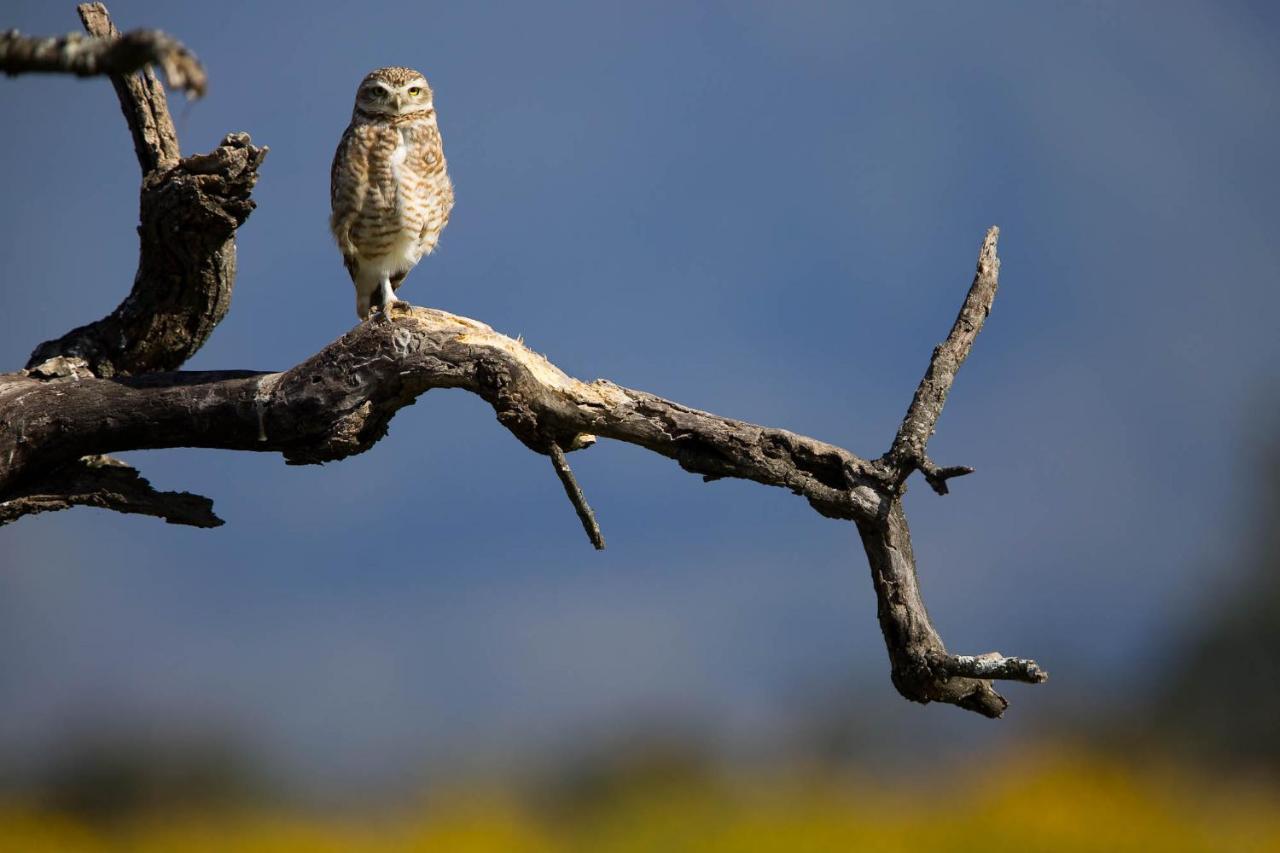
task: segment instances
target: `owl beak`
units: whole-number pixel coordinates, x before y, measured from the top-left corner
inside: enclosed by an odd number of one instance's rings
[[[403,102],[403,97],[399,94],[395,94],[393,97],[393,102],[397,111],[401,109]]]

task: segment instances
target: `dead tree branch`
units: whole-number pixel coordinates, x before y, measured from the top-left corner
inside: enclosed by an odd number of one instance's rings
[[[303,363],[284,373],[233,371],[162,373],[104,379],[78,374],[46,378],[12,373],[0,377],[0,496],[33,474],[87,455],[135,449],[198,447],[281,453],[290,464],[321,464],[364,452],[384,436],[393,414],[432,388],[460,388],[476,394],[491,404],[500,422],[527,447],[543,454],[552,441],[563,447],[581,447],[595,435],[635,444],[671,458],[691,472],[714,477],[735,477],[791,489],[829,518],[873,518],[883,511],[882,485],[869,462],[837,447],[779,429],[761,427],[711,414],[603,380],[586,383],[566,375],[542,356],[481,323],[433,309],[398,305],[390,315],[362,323]]]
[[[79,360],[92,374],[104,376],[176,369],[200,348],[229,309],[236,272],[235,230],[246,220],[255,206],[250,196],[267,149],[252,145],[247,133],[228,134],[212,153],[183,158],[167,168],[145,176],[141,195],[139,264],[131,294],[108,316],[39,345],[28,360],[29,369],[58,356]]]
[[[366,451],[385,435],[394,413],[433,388],[463,388],[490,403],[500,423],[532,451],[549,456],[593,544],[603,548],[603,537],[564,456],[603,437],[644,447],[709,480],[731,477],[789,489],[825,517],[855,522],[869,562],[895,687],[911,701],[949,703],[996,718],[1008,704],[992,687],[993,678],[1039,683],[1047,677],[1033,661],[999,655],[953,655],[945,647],[924,609],[902,497],[910,472],[920,470],[937,493],[946,494],[946,481],[972,469],[936,466],[926,449],[958,369],[967,357],[994,300],[998,280],[997,229],[990,229],[979,253],[977,273],[949,336],[935,351],[889,452],[874,461],[806,436],[726,418],[600,379],[588,383],[568,376],[540,354],[476,321],[435,310],[395,303],[290,370],[278,373],[247,371],[171,372],[198,349],[227,311],[235,273],[235,233],[254,206],[249,196],[266,149],[253,147],[245,134],[231,134],[212,154],[181,158],[162,92],[153,75],[113,77],[143,166],[141,260],[131,296],[109,317],[39,346],[25,370],[0,376],[0,526],[33,513],[82,504],[157,515],[171,522],[210,527],[219,523],[205,497],[156,492],[132,470],[101,455],[128,450],[186,447],[281,453],[289,464],[322,464]],[[116,35],[102,4],[85,4],[79,9],[90,34],[108,40]]]
[[[606,547],[603,535],[595,516],[573,474],[563,450],[553,441],[549,446],[548,452],[558,477],[581,522],[588,539],[596,550],[602,550]]]
[[[729,419],[602,380],[587,383],[568,376],[536,352],[480,323],[440,311],[396,305],[391,313],[363,323],[297,367],[283,373],[195,372],[119,377],[9,375],[0,379],[0,461],[0,501],[33,476],[91,454],[137,449],[200,447],[281,453],[290,464],[326,463],[365,451],[383,437],[395,412],[432,388],[460,388],[476,394],[491,404],[500,422],[529,448],[542,453],[550,445],[576,447],[597,436],[635,444],[677,461],[685,470],[711,478],[734,477],[789,489],[826,517],[856,521],[868,556],[897,688],[911,700],[950,702],[995,717],[1006,707],[987,679],[1038,673],[1033,665],[978,668],[950,655],[932,626],[918,588],[909,531],[900,501],[900,483],[871,462],[833,445],[785,431]],[[992,672],[978,679],[965,673]]]
[[[181,154],[177,134],[168,109],[165,94],[154,74],[147,68],[139,75],[111,74],[110,78],[127,121],[134,143],[135,151],[144,176],[177,160]],[[118,39],[119,33],[102,2],[80,3],[77,11],[84,27],[94,37],[109,40]]]
[[[205,527],[217,527],[224,523],[213,513],[211,499],[184,492],[159,492],[131,466],[104,454],[75,460],[41,477],[39,489],[29,492],[16,490],[12,497],[0,503],[0,526],[23,516],[81,506],[97,507],[124,513],[148,515],[160,518],[169,523]]]
[[[24,73],[64,73],[83,77],[103,75],[128,75],[152,64],[163,68],[169,87],[183,90],[193,99],[204,95],[207,83],[205,72],[197,59],[179,42],[158,30],[135,30],[115,38],[86,36],[76,33],[53,39],[26,37],[15,31],[0,33],[0,71],[11,76]]]
[[[889,452],[881,460],[901,484],[913,470],[920,470],[933,489],[941,496],[948,493],[946,481],[951,478],[972,473],[974,469],[964,466],[940,468],[927,456],[927,443],[932,436],[957,372],[966,359],[991,309],[998,286],[999,264],[997,249],[999,228],[993,227],[988,230],[980,250],[974,280],[950,332],[945,340],[934,349],[928,368],[918,387]]]
[[[110,315],[38,346],[27,363],[29,369],[58,356],[79,360],[94,375],[106,376],[176,369],[199,349],[229,309],[236,269],[235,231],[255,208],[250,196],[267,149],[252,145],[247,133],[228,134],[214,152],[182,158],[163,90],[149,71],[145,75],[112,76],[143,170],[140,210],[140,258],[132,292]],[[110,41],[116,37],[115,28],[101,3],[88,3],[77,8],[86,27],[95,37]]]

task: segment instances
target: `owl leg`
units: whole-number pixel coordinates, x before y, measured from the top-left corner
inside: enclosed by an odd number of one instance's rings
[[[383,311],[386,312],[390,304],[399,300],[395,295],[391,284],[390,275],[384,275],[380,282],[379,301]]]
[[[376,272],[367,268],[357,268],[352,277],[356,293],[356,310],[358,315],[362,320],[368,318],[376,304],[376,298],[379,287],[379,278]]]

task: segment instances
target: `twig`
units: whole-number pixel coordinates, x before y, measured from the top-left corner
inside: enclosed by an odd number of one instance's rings
[[[932,658],[931,665],[942,674],[949,677],[958,676],[981,679],[1011,680],[1029,683],[1042,683],[1048,680],[1048,674],[1038,666],[1034,660],[1004,657],[997,652],[992,652],[984,655],[976,656],[961,655],[957,656],[945,655]]]
[[[111,74],[110,78],[134,140],[135,151],[144,176],[177,161],[181,155],[177,134],[169,112],[163,88],[149,68],[145,68],[141,74]],[[107,40],[117,39],[120,35],[103,3],[81,3],[76,9],[86,30],[93,36]]]
[[[964,476],[974,473],[975,469],[969,466],[950,466],[942,469],[926,456],[918,464],[919,469],[933,490],[940,495],[946,495],[949,491],[947,480],[957,477]]]
[[[934,432],[950,389],[989,313],[998,287],[999,263],[997,248],[999,229],[993,225],[988,231],[980,249],[975,277],[947,338],[934,349],[930,362],[896,435],[891,448],[882,460],[889,466],[894,480],[899,486],[913,470],[921,470],[932,488],[939,494],[947,494],[946,480],[973,472],[968,466],[939,467],[927,456],[927,445]]]
[[[574,476],[563,451],[557,443],[553,441],[548,445],[548,454],[565,491],[575,510],[589,539],[596,550],[604,550],[605,542],[596,518]]]
[[[163,69],[170,87],[183,90],[192,99],[205,95],[207,77],[197,58],[178,41],[158,30],[133,30],[117,38],[85,36],[77,33],[55,38],[24,36],[16,31],[0,32],[0,71],[11,76],[24,73],[63,73],[84,77],[104,75],[128,75],[154,63]]]

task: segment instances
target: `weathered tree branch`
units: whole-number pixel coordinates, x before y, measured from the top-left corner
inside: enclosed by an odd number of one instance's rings
[[[79,506],[99,507],[124,513],[148,515],[161,518],[169,523],[205,527],[218,527],[224,522],[213,513],[211,499],[184,492],[159,492],[131,466],[105,455],[100,455],[74,460],[41,476],[39,490],[29,492],[17,491],[8,499],[0,503],[0,526],[24,516]]]
[[[946,480],[971,473],[974,469],[964,466],[940,468],[927,456],[927,443],[932,436],[957,372],[966,359],[990,311],[998,286],[999,262],[997,251],[999,228],[993,227],[988,230],[980,250],[974,280],[950,332],[945,340],[934,349],[930,362],[889,451],[881,460],[901,483],[915,470],[920,470],[936,493],[944,496],[948,491]]]
[[[281,453],[290,465],[327,462],[363,452],[385,435],[393,414],[433,388],[460,388],[476,394],[493,406],[499,422],[531,450],[549,456],[593,544],[603,547],[603,538],[564,457],[601,436],[642,446],[709,480],[732,477],[789,489],[825,517],[855,522],[868,558],[895,686],[908,700],[946,702],[995,718],[1008,706],[990,680],[1044,681],[1045,675],[1033,661],[990,655],[951,655],[932,626],[920,592],[902,496],[911,471],[920,470],[937,493],[946,494],[948,480],[973,469],[934,465],[926,448],[955,377],[990,310],[998,282],[997,229],[989,230],[979,256],[977,273],[951,332],[934,354],[889,452],[874,461],[808,437],[721,417],[602,380],[586,383],[568,376],[543,357],[483,324],[437,310],[395,304],[284,373],[233,371],[167,373],[195,352],[226,312],[234,279],[235,231],[253,209],[249,194],[266,149],[253,147],[245,134],[231,134],[213,154],[181,159],[162,91],[151,74],[113,77],[143,166],[142,255],[132,294],[111,316],[40,346],[23,372],[0,375],[0,525],[42,511],[83,504],[159,515],[172,522],[209,526],[220,523],[203,497],[156,492],[132,470],[104,462],[101,454],[127,450],[192,447]],[[116,34],[101,3],[79,7],[87,29],[98,38]]]
[[[152,61],[164,67],[172,85],[187,87],[190,95],[204,92],[206,74],[187,49],[165,35],[143,30],[120,37],[102,3],[85,3],[77,10],[90,38],[25,39],[15,34],[5,40],[15,64],[26,50],[27,60],[64,61],[71,72],[109,74],[131,133],[143,176],[140,209],[140,260],[132,292],[109,316],[39,345],[28,362],[28,375],[51,378],[89,373],[100,376],[125,375],[177,368],[198,350],[229,309],[236,268],[235,231],[254,208],[250,195],[267,149],[253,146],[247,134],[229,134],[213,153],[182,158],[162,86],[148,68],[139,75],[131,72]],[[16,506],[50,509],[89,504],[133,512],[176,497],[148,491],[145,479],[126,489],[119,471],[87,476],[88,467],[73,460],[25,480],[21,492],[12,493],[9,521]],[[204,513],[174,511],[167,520],[204,525],[215,518],[206,505]],[[66,479],[68,472],[81,472],[74,481]]]
[[[198,60],[179,42],[158,30],[134,30],[115,38],[86,36],[76,33],[57,38],[41,38],[22,36],[16,29],[0,34],[0,71],[11,76],[24,73],[65,73],[83,77],[103,75],[127,75],[153,64],[163,68],[169,87],[183,90],[192,98],[203,97],[207,84],[206,75]]]
[[[361,324],[310,359],[285,373],[193,372],[115,378],[8,376],[0,379],[0,495],[3,500],[29,476],[88,455],[123,450],[187,446],[281,452],[291,464],[327,462],[365,451],[383,436],[394,413],[432,388],[462,388],[490,402],[500,422],[528,447],[542,453],[551,445],[579,447],[588,435],[634,443],[677,461],[686,470],[713,478],[734,477],[786,488],[805,499],[823,516],[856,521],[870,562],[896,686],[908,699],[949,702],[994,717],[1006,706],[988,682],[966,674],[1026,679],[1009,668],[978,669],[950,656],[932,626],[919,593],[910,539],[896,479],[884,476],[877,465],[838,447],[792,433],[724,418],[602,380],[588,383],[571,378],[535,352],[483,324],[437,310],[395,305],[391,313]]]
[[[595,516],[574,476],[563,451],[556,442],[550,442],[548,452],[555,470],[570,501],[574,508],[591,543],[596,550],[602,550],[606,547],[603,535]]]
[[[940,468],[927,456],[927,447],[956,376],[990,312],[998,286],[999,262],[997,252],[999,228],[989,228],[979,252],[976,274],[948,337],[935,349],[889,452],[874,464],[885,487],[888,511],[871,519],[858,519],[857,524],[869,562],[878,601],[878,615],[889,649],[894,684],[903,695],[916,701],[946,701],[993,718],[1001,715],[1008,704],[992,687],[990,679],[1005,679],[1042,683],[1048,675],[1031,660],[1005,658],[996,652],[976,657],[949,655],[929,619],[918,586],[916,563],[901,498],[906,480],[913,470],[920,470],[938,495],[948,494],[947,479],[972,473],[967,466]]]
[[[1028,683],[1041,683],[1047,680],[1047,674],[1032,660],[1006,657],[997,652],[993,652],[978,656],[943,656],[930,661],[933,667],[948,676],[961,676],[973,678],[1012,680]]]
[[[235,231],[247,218],[255,206],[250,196],[267,149],[252,145],[247,133],[228,134],[213,153],[189,156],[144,178],[141,196],[139,265],[130,295],[108,316],[38,346],[28,361],[29,369],[57,356],[78,359],[95,375],[106,376],[175,369],[196,353],[229,309],[236,273]]]
[[[134,141],[135,151],[144,176],[173,163],[180,157],[180,147],[163,89],[148,67],[139,75],[113,73],[110,77]],[[77,11],[84,27],[94,37],[109,40],[118,38],[119,34],[105,6],[101,2],[80,3]]]
[[[27,364],[30,369],[54,357],[76,359],[95,375],[106,376],[175,369],[196,353],[229,309],[236,271],[235,231],[255,208],[250,196],[267,149],[253,146],[247,133],[228,134],[212,153],[180,158],[180,151],[162,87],[150,72],[143,75],[111,75],[133,138],[143,173],[140,209],[140,258],[132,292],[109,316],[37,346]],[[112,44],[118,35],[102,3],[87,3],[77,7],[85,26],[96,39]]]
[[[460,388],[477,394],[492,405],[500,422],[529,448],[543,454],[551,442],[573,449],[592,434],[636,444],[673,459],[690,472],[717,477],[736,477],[791,489],[829,518],[873,518],[882,511],[883,498],[868,462],[840,448],[782,430],[761,427],[703,412],[603,380],[587,383],[569,377],[536,352],[481,323],[433,309],[396,305],[391,313],[361,324],[294,369],[281,373],[229,372],[186,372],[105,379],[70,375],[49,379],[19,374],[0,375],[0,496],[33,473],[96,453],[187,446],[282,453],[289,464],[328,463],[366,450],[382,438],[394,413],[431,388]]]

